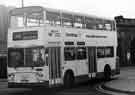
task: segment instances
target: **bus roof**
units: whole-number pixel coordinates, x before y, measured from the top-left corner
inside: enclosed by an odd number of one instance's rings
[[[11,15],[16,15],[14,14],[19,15],[24,15],[24,13],[40,12],[44,11],[53,12],[60,14],[62,14],[62,13],[76,16],[80,16],[85,17],[98,19],[109,20],[113,20],[113,19],[102,17],[100,17],[92,15],[81,13],[77,12],[73,12],[65,10],[56,9],[50,8],[46,8],[39,6],[27,6],[29,7],[18,8],[12,9],[10,12]]]
[[[43,7],[37,6],[28,6],[30,7],[17,8],[12,9],[10,12],[11,15],[24,15],[24,13],[30,13],[37,12],[41,12],[45,9]]]

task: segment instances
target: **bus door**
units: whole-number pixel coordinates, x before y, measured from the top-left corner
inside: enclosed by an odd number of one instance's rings
[[[60,59],[61,54],[60,49],[60,47],[49,47],[49,51],[48,54],[49,52],[48,56],[49,68],[49,79],[51,80],[51,84],[56,84],[60,83],[61,72],[60,67],[61,62]]]
[[[94,47],[88,47],[88,67],[89,77],[95,77],[96,76],[95,73],[97,71],[96,66],[96,48]]]

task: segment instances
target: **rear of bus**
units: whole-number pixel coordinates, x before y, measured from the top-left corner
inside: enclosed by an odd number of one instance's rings
[[[41,39],[43,38],[40,36],[43,30],[43,12],[41,7],[35,7],[33,8],[28,8],[20,9],[22,8],[15,9],[10,12],[10,27],[8,33],[8,76],[8,85],[9,87],[20,86],[20,85],[25,86],[41,86],[39,85],[49,86],[49,69],[47,61],[48,53],[48,51],[44,45],[44,43]]]

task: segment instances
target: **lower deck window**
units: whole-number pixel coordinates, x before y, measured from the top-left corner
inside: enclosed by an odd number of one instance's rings
[[[112,47],[98,47],[97,50],[97,57],[99,58],[110,57],[114,57],[114,48]]]
[[[84,47],[78,47],[77,50],[77,59],[79,60],[86,59],[86,48]]]
[[[66,61],[69,60],[75,60],[75,47],[65,47],[64,50],[64,58]]]
[[[86,47],[65,47],[64,50],[64,58],[66,61],[71,60],[82,60],[86,59],[87,55],[86,54]]]

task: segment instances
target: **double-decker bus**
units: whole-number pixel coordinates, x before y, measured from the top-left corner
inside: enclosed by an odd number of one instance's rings
[[[88,79],[104,77],[107,79],[109,79],[113,76],[120,73],[119,68],[119,64],[117,60],[117,53],[116,55],[117,47],[117,34],[114,20],[83,14],[70,12],[66,11],[40,7],[41,6],[28,6],[30,7],[16,8],[10,11],[10,27],[8,31],[8,86],[10,87],[18,85],[30,85],[39,86],[41,85],[49,87],[55,86],[61,84],[67,87],[71,87],[76,82],[88,80]]]

